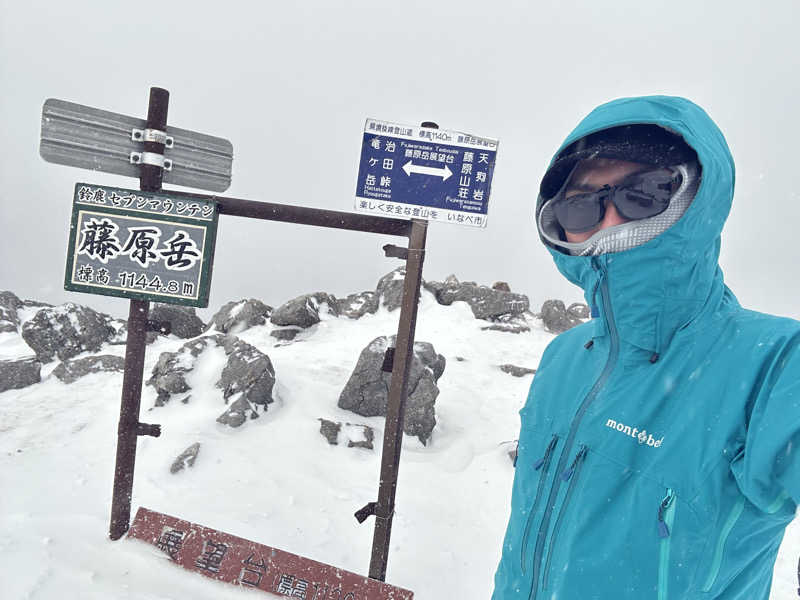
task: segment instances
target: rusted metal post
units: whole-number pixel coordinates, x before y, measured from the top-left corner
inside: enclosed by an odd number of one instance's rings
[[[376,518],[369,575],[373,579],[385,581],[402,442],[406,400],[408,393],[408,380],[413,354],[413,347],[427,231],[427,221],[414,219],[411,226],[401,309],[390,385],[383,445],[378,502],[372,507]]]
[[[137,440],[139,435],[161,435],[159,426],[139,423],[141,393],[148,323],[149,301],[131,300],[128,319],[125,364],[118,431],[118,437],[109,535],[112,540],[119,540],[129,529]],[[166,132],[169,92],[160,88],[151,88],[148,107],[147,130],[150,134],[145,136],[142,163],[140,167],[140,187],[142,191],[160,191],[162,184],[163,162],[165,138],[156,132]],[[160,155],[162,166],[157,164]]]

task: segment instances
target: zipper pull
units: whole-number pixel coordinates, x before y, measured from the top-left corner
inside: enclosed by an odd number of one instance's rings
[[[557,441],[557,437],[558,436],[554,435],[549,443],[544,456],[537,460],[533,465],[534,470],[539,470],[545,462],[549,456],[553,449]]]
[[[573,462],[569,468],[562,472],[561,477],[562,480],[565,481],[569,480],[573,474],[578,463],[584,456],[586,454],[587,448],[585,445],[582,445],[580,450],[573,461]]]
[[[670,489],[668,489],[666,497],[660,502],[658,513],[658,529],[659,537],[664,538],[669,537],[670,533],[669,529],[664,520],[664,512],[671,504],[674,498],[674,492]]]

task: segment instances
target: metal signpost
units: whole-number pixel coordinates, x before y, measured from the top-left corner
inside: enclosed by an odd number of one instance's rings
[[[147,121],[59,100],[46,100],[43,110],[40,155],[49,162],[139,177],[141,191],[83,183],[76,184],[64,289],[131,298],[109,537],[119,540],[129,528],[137,436],[160,435],[160,426],[139,423],[139,415],[149,300],[203,307],[208,304],[218,214],[408,237],[408,248],[385,244],[384,255],[406,261],[406,268],[396,344],[386,352],[383,369],[391,374],[378,497],[354,514],[360,523],[373,514],[376,518],[369,578],[385,581],[415,329],[429,219],[485,228],[490,186],[498,141],[439,129],[431,122],[417,127],[367,120],[358,178],[356,206],[359,214],[240,199],[160,190],[162,181],[222,192],[230,185],[232,146],[227,140],[166,126],[169,92],[151,87]],[[179,564],[199,566],[213,536],[229,541],[213,547],[209,557],[222,561],[221,546],[239,548],[231,553],[238,557],[255,543],[140,508],[131,536],[153,542]],[[295,574],[304,573],[327,593],[328,580],[352,584],[352,598],[413,598],[412,592],[386,585],[383,589],[356,575],[258,544],[261,552],[282,553],[270,572],[291,567]],[[164,542],[164,532],[182,528],[197,538],[181,556]],[[240,573],[214,577],[243,585],[251,558],[248,554]],[[273,579],[271,588],[261,589],[291,595]],[[388,214],[410,216],[412,220],[392,218]],[[262,560],[257,569],[267,569]]]

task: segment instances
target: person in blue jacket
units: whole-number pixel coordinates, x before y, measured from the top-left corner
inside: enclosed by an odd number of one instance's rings
[[[718,263],[721,229],[732,205],[735,166],[722,133],[702,109],[684,98],[655,96],[618,99],[596,108],[573,131],[555,155],[542,181],[535,214],[539,234],[563,276],[583,288],[592,319],[556,337],[545,350],[523,409],[509,521],[496,574],[493,600],[668,600],[767,600],[778,547],[800,501],[800,322],[743,309],[725,283]],[[770,198],[755,198],[769,211]]]

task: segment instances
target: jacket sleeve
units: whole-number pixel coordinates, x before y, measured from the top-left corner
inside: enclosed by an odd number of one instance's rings
[[[760,377],[761,383],[748,406],[746,435],[743,453],[734,469],[740,489],[748,499],[765,512],[777,512],[788,498],[796,507],[800,502],[800,333],[788,340],[779,354],[764,369]]]

